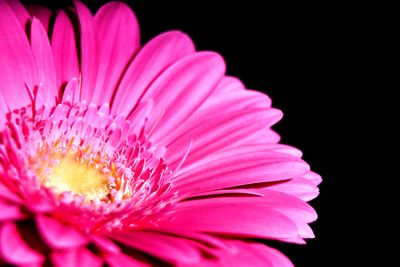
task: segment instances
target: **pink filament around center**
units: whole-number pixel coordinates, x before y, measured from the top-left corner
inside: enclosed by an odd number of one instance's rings
[[[144,133],[143,129],[136,129],[135,124],[122,117],[110,116],[108,103],[99,107],[92,104],[88,105],[84,102],[72,104],[67,101],[52,107],[44,106],[37,110],[27,107],[9,113],[7,126],[0,133],[2,148],[0,152],[1,171],[8,169],[6,176],[1,178],[32,205],[27,209],[41,209],[55,217],[75,224],[87,231],[110,231],[116,228],[138,227],[142,224],[157,224],[177,198],[177,192],[172,191],[173,187],[168,181],[172,173],[163,159],[164,149],[153,146]],[[68,179],[69,183],[79,187],[87,179],[106,179],[104,186],[100,183],[99,192],[90,193],[65,191],[50,179]],[[49,172],[54,176],[60,175],[60,171],[53,171],[69,157],[73,159],[75,163],[60,167],[67,172],[68,177],[49,177]],[[72,168],[89,170],[83,177],[75,175],[82,173]],[[95,170],[99,177],[89,173]]]

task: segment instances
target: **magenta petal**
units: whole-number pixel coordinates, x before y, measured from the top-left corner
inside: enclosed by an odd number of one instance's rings
[[[250,90],[246,89],[241,81],[235,77],[225,76],[220,82],[209,98],[205,102],[201,107],[197,113],[189,119],[193,120],[197,117],[197,118],[211,115],[215,113],[217,108],[220,109],[218,113],[225,113],[236,110],[239,110],[250,107],[255,107],[270,108],[272,103],[270,98],[265,94],[254,90]]]
[[[94,19],[89,9],[83,4],[76,0],[74,2],[79,20],[80,34],[80,40],[81,64],[82,86],[81,99],[86,100],[90,102],[94,92],[99,63],[98,44],[96,28],[95,24]]]
[[[22,202],[22,201],[19,196],[18,196],[14,193],[10,191],[7,187],[0,182],[0,201],[1,199],[9,201],[13,203],[16,203],[21,204]]]
[[[64,225],[54,219],[47,217],[43,215],[36,215],[36,224],[39,232],[44,240],[50,247],[58,249],[78,247],[84,245],[88,243],[88,239],[81,233],[76,230],[71,226]]]
[[[12,221],[20,219],[24,217],[23,214],[22,214],[19,206],[10,204],[10,203],[5,202],[0,199],[0,221],[6,221],[11,220]]]
[[[38,81],[43,87],[44,91],[44,95],[39,98],[43,101],[42,103],[38,102],[35,104],[39,106],[46,104],[54,104],[56,99],[58,95],[58,91],[56,85],[56,76],[53,55],[51,47],[46,31],[41,23],[37,18],[33,18],[31,26],[31,45],[34,58],[38,73]]]
[[[132,130],[135,134],[139,135],[140,131],[142,130],[150,115],[154,105],[154,101],[152,100],[148,100],[150,101],[140,103],[134,111],[128,116],[128,120],[129,120],[135,123],[133,123]]]
[[[255,152],[244,148],[232,148],[208,157],[184,168],[177,172],[176,176],[173,181],[175,186],[183,195],[187,194],[194,195],[203,192],[250,184],[286,180],[303,174],[309,171],[309,167],[303,160],[287,155],[267,150]]]
[[[60,11],[56,18],[54,25],[52,37],[52,46],[53,52],[56,71],[57,81],[57,89],[58,89],[72,78],[80,78],[80,72],[78,59],[77,42],[75,34],[73,25],[71,21],[64,11]]]
[[[235,77],[229,76],[225,76],[219,83],[215,90],[213,92],[211,96],[211,97],[216,96],[221,96],[231,92],[239,92],[246,89],[245,88],[245,87],[241,80]]]
[[[200,252],[194,241],[178,237],[165,235],[165,234],[155,232],[135,231],[118,234],[112,234],[111,237],[127,246],[137,249],[164,260],[175,264],[179,263],[186,264],[196,264],[200,259]]]
[[[104,256],[107,263],[110,267],[148,267],[153,266],[153,265],[140,261],[134,258],[128,256],[124,254],[107,254]]]
[[[187,119],[205,100],[212,92],[225,73],[225,64],[222,58],[217,54],[209,52],[201,52],[186,57],[177,62],[160,75],[145,93],[141,101],[146,101],[150,99],[154,99],[154,104],[153,113],[151,119],[154,121],[149,121],[150,126],[162,116],[159,122],[157,129],[154,133],[153,140],[159,139],[169,133]]]
[[[160,222],[159,228],[164,229],[176,229],[182,231],[193,231],[208,232],[222,234],[229,234],[230,236],[251,237],[278,239],[294,237],[298,235],[297,227],[293,221],[279,212],[269,208],[259,200],[263,197],[219,197],[215,198],[188,201],[177,203],[174,208],[174,220]]]
[[[4,259],[7,263],[14,264],[19,266],[24,265],[38,265],[44,261],[44,257],[34,250],[28,246],[22,238],[15,224],[9,223],[3,223],[0,227],[0,259]]]
[[[262,193],[255,191],[257,190],[250,189],[236,188],[234,189],[221,189],[213,191],[209,191],[196,194],[193,196],[199,197],[212,196],[212,197],[225,195],[228,194],[255,196],[259,196],[262,197],[263,195]]]
[[[185,123],[190,124],[194,121],[209,116],[213,116],[218,108],[220,109],[218,113],[223,114],[234,111],[246,109],[251,108],[261,108],[265,109],[270,108],[271,103],[270,99],[266,95],[259,92],[245,89],[238,92],[228,92],[222,95],[215,96],[208,98],[205,102],[195,114]]]
[[[220,150],[228,147],[259,132],[262,132],[270,127],[282,117],[282,113],[274,109],[265,110],[260,108],[256,109],[249,108],[242,110],[237,110],[223,114],[213,113],[215,114],[194,121],[190,124],[186,123],[185,126],[173,133],[164,144],[167,148],[167,158],[171,166],[181,161],[182,156],[186,153],[189,144],[193,141],[191,152],[185,162],[186,165],[197,161]]]
[[[105,237],[99,236],[92,236],[92,242],[100,249],[108,253],[120,253],[121,251],[120,247],[114,243],[114,242],[109,239]]]
[[[63,92],[62,102],[65,103],[75,104],[76,103],[79,101],[79,89],[80,89],[78,80],[75,78],[73,78],[69,80],[65,87],[64,94]]]
[[[13,11],[15,15],[18,19],[20,23],[22,29],[25,30],[27,24],[30,19],[30,15],[29,14],[25,8],[20,2],[21,1],[13,0],[6,0],[6,1],[9,6]]]
[[[50,18],[52,14],[52,12],[47,8],[39,5],[34,4],[26,6],[26,8],[31,16],[36,18],[39,19],[45,29],[45,30],[48,34],[49,30],[49,28]]]
[[[271,190],[275,190],[281,192],[294,196],[304,201],[309,201],[313,199],[318,196],[319,192],[319,188],[310,181],[304,178],[302,178],[304,175],[303,176],[294,178],[289,181],[268,186],[267,188]]]
[[[302,176],[304,178],[311,182],[316,186],[318,186],[322,181],[322,179],[320,175],[314,172],[311,171],[306,174]]]
[[[6,111],[9,109],[15,109],[30,104],[31,102],[27,89],[27,85],[32,91],[36,80],[36,70],[31,49],[27,37],[22,28],[19,22],[10,8],[4,1],[0,1],[0,72],[0,110]]]
[[[72,249],[57,251],[52,252],[51,259],[55,267],[73,267],[77,266],[84,267],[99,267],[103,265],[103,260],[95,255],[91,252],[85,248],[75,248],[77,249]]]
[[[227,250],[221,250],[219,254],[219,259],[213,260],[205,261],[202,266],[215,266],[213,267],[221,266],[225,267],[240,266],[265,267],[293,267],[293,265],[288,258],[278,251],[263,244],[258,243],[254,242],[246,242],[235,240],[229,240],[225,241],[230,245],[231,249]]]
[[[189,54],[194,53],[194,45],[188,36],[178,31],[164,33],[154,38],[141,49],[129,66],[120,84],[112,105],[112,114],[118,114],[123,113],[127,115],[130,113],[135,106],[142,95],[159,74],[172,64],[181,58]]]
[[[307,224],[314,221],[317,219],[317,215],[314,209],[310,205],[294,196],[287,194],[267,189],[261,189],[257,191],[264,193],[264,197],[259,199],[261,201],[268,207],[277,211],[283,214],[292,220],[296,225],[299,231],[299,236],[303,238],[313,238],[314,235],[311,229]]]
[[[207,234],[208,233],[203,233],[195,231],[185,231],[177,229],[174,229],[170,231],[163,229],[162,231],[163,233],[181,237],[182,238],[190,240],[193,240],[197,242],[206,245],[201,248],[223,248],[227,249],[229,245],[221,238],[219,236]],[[212,251],[208,250],[206,251],[213,253]]]
[[[111,2],[101,7],[95,16],[95,23],[97,27],[98,36],[103,36],[104,39],[98,43],[100,61],[96,84],[96,89],[92,97],[92,103],[102,104],[105,102],[110,102],[113,94],[116,89],[118,83],[124,72],[125,68],[139,48],[140,43],[140,39],[138,23],[135,16],[130,8],[125,4],[121,2]]]

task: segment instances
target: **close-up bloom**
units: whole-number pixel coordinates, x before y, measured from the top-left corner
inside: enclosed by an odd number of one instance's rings
[[[19,1],[0,0],[0,265],[35,266],[293,266],[288,258],[268,244],[268,240],[304,244],[306,239],[315,237],[308,224],[316,220],[317,214],[307,202],[318,196],[319,175],[311,171],[298,149],[279,143],[280,137],[271,127],[282,118],[282,111],[271,107],[271,100],[266,94],[246,88],[239,79],[225,74],[225,62],[218,53],[197,51],[191,39],[179,30],[160,34],[141,47],[138,22],[131,8],[122,2],[111,2],[104,5],[94,14],[78,0],[74,5],[55,12],[38,5],[23,6]]]

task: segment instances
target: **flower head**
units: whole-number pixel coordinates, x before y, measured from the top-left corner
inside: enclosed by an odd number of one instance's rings
[[[105,5],[94,15],[81,3],[75,0],[74,7],[52,14],[48,9],[38,6],[23,7],[20,2],[0,0],[0,263],[24,266],[39,266],[45,264],[57,266],[147,266],[167,263],[182,266],[291,266],[290,262],[278,251],[254,240],[253,238],[278,240],[283,242],[304,243],[304,238],[312,238],[313,234],[308,224],[316,219],[316,213],[306,202],[317,196],[320,177],[309,170],[297,149],[279,143],[279,137],[270,127],[282,117],[282,112],[271,107],[271,101],[265,94],[246,89],[239,79],[225,75],[225,63],[218,54],[211,52],[197,52],[189,36],[177,31],[161,34],[140,48],[138,24],[132,11],[124,3],[112,2]]]

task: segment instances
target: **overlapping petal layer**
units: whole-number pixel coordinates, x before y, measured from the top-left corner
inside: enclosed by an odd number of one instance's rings
[[[168,263],[179,266],[292,266],[289,260],[278,251],[258,242],[254,238],[299,243],[314,236],[308,224],[316,219],[316,213],[306,202],[316,197],[321,178],[310,170],[297,149],[279,143],[279,136],[271,128],[282,116],[281,112],[271,107],[271,100],[265,94],[246,89],[240,80],[225,75],[225,63],[218,54],[211,52],[197,52],[189,36],[177,31],[167,32],[156,37],[141,48],[138,25],[135,15],[126,4],[114,1],[105,5],[94,15],[78,0],[73,7],[52,14],[48,9],[38,6],[23,7],[19,2],[0,0],[0,263],[28,266],[47,264],[58,266],[150,266]],[[46,167],[53,171],[64,159],[68,164],[71,152],[90,170],[95,165],[100,180],[104,175],[105,190],[100,184],[94,193],[102,196],[93,198],[77,192],[60,192],[48,185],[49,174],[41,170]],[[56,174],[70,182],[69,175],[79,173],[57,169]],[[72,180],[82,184],[87,177],[74,176]]]

